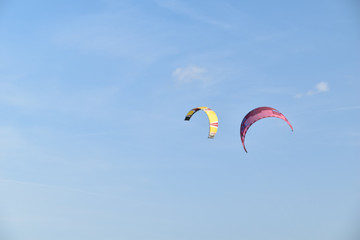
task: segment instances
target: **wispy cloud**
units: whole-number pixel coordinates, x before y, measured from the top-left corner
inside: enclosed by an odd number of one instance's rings
[[[16,81],[24,77],[22,76],[11,77],[5,76],[6,77],[1,76],[2,78],[0,84],[0,105],[10,106],[23,108],[27,108],[36,105],[37,101],[35,97],[30,94],[29,93],[29,92],[15,84]],[[2,80],[5,79],[7,80]]]
[[[0,106],[3,106],[17,108],[22,110],[53,111],[61,113],[82,114],[92,114],[97,115],[109,106],[109,103],[113,101],[118,95],[120,91],[119,87],[115,85],[84,89],[68,89],[64,86],[55,88],[46,86],[38,89],[26,89],[21,83],[29,78],[25,76],[21,79],[19,79],[18,83],[7,81],[0,82]]]
[[[8,153],[16,153],[16,155],[20,149],[21,151],[19,152],[24,152],[24,148],[26,148],[30,146],[29,142],[24,138],[18,129],[12,127],[4,126],[0,126],[0,156],[3,156],[2,157]]]
[[[197,82],[200,82],[205,83],[210,81],[210,79],[207,75],[207,70],[204,68],[196,66],[187,66],[189,67],[181,68],[176,68],[174,72],[172,74],[177,84],[182,84]]]
[[[342,111],[353,110],[360,109],[360,106],[347,106],[349,107],[344,107],[336,108],[325,110],[326,111]]]
[[[350,132],[349,135],[353,136],[360,137],[360,132]]]
[[[306,94],[300,93],[296,94],[295,97],[296,98],[300,98],[306,96],[312,96],[317,94],[326,92],[330,90],[328,83],[321,81],[315,85],[314,89],[309,90]]]
[[[12,179],[8,179],[2,178],[0,180],[0,184],[18,185],[27,186],[31,188],[37,187],[45,190],[65,191],[76,192],[91,195],[104,196],[103,194],[99,194],[78,188],[71,187],[51,184],[40,183],[29,181],[24,181]]]
[[[320,109],[313,111],[299,112],[293,115],[294,116],[298,115],[311,114],[317,113],[332,112],[347,111],[360,110],[360,106],[346,106],[348,107],[343,107],[328,109]]]
[[[201,13],[195,9],[184,3],[184,1],[170,0],[157,0],[156,3],[161,7],[177,13],[182,14],[190,18],[204,23],[222,28],[227,29],[231,28],[231,26],[223,21],[216,19],[213,18]]]
[[[56,29],[52,37],[52,41],[59,47],[67,49],[75,49],[85,54],[91,54],[120,57],[130,60],[137,61],[141,63],[151,63],[160,57],[177,52],[173,45],[169,44],[167,32],[163,30],[163,26],[156,17],[148,15],[141,9],[131,8],[126,10],[117,10],[116,14],[106,11],[87,16],[81,16],[68,22],[64,23]]]

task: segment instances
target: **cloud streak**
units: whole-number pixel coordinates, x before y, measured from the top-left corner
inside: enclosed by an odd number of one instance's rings
[[[225,29],[230,29],[231,25],[222,21],[210,17],[201,13],[195,9],[186,4],[182,1],[178,1],[174,0],[170,1],[158,0],[155,2],[161,7],[169,10],[176,13],[181,14],[195,20],[211,25]]]
[[[69,22],[64,23],[53,31],[52,41],[55,46],[65,49],[74,49],[85,55],[95,55],[116,57],[147,64],[151,63],[160,58],[172,54],[177,51],[175,47],[169,44],[169,34],[162,26],[157,18],[146,14],[142,9],[131,8],[126,10],[117,10],[115,14],[110,11],[106,11],[87,16],[81,16]]]
[[[347,107],[343,107],[328,109],[321,109],[314,111],[310,111],[298,113],[293,115],[294,116],[299,115],[310,114],[319,113],[330,112],[347,111],[356,110],[360,110],[360,106],[349,106]]]
[[[183,84],[196,82],[200,82],[205,83],[210,81],[210,78],[206,75],[207,71],[206,69],[201,67],[195,66],[187,66],[189,67],[181,68],[176,68],[174,72],[172,74],[175,80],[178,84]]]
[[[345,107],[330,109],[324,111],[330,111],[328,112],[333,111],[342,111],[353,110],[360,109],[360,106],[348,106],[350,107]]]
[[[305,96],[312,96],[321,93],[328,92],[330,89],[328,83],[321,81],[315,85],[314,89],[309,90],[306,94],[300,93],[296,94],[295,97],[296,98],[301,98]]]

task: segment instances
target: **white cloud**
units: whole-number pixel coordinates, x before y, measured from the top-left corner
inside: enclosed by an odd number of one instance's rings
[[[309,90],[307,93],[307,95],[311,96],[315,94],[316,93],[312,90]]]
[[[316,84],[316,86],[315,86],[319,93],[320,92],[324,92],[329,91],[329,87],[327,83],[323,82],[318,82],[320,83]]]
[[[303,94],[299,93],[294,96],[295,98],[299,98],[303,97]]]
[[[181,68],[177,68],[172,74],[175,79],[177,83],[191,83],[197,81],[203,82],[204,83],[209,81],[210,79],[206,75],[207,70],[204,68],[203,68],[196,66],[187,66],[189,67]]]
[[[301,93],[297,93],[294,97],[296,98],[300,98],[306,95],[310,96],[321,93],[329,91],[329,88],[328,83],[322,81],[316,84],[314,89],[308,90],[306,94]]]

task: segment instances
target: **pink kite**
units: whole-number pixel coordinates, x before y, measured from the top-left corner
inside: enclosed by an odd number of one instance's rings
[[[242,143],[243,146],[245,151],[247,152],[244,142],[245,140],[245,136],[247,131],[252,124],[261,119],[269,117],[274,117],[282,119],[287,122],[293,132],[293,128],[285,116],[277,110],[273,108],[269,107],[260,107],[255,109],[254,109],[247,114],[244,118],[241,124],[240,131],[240,135]]]

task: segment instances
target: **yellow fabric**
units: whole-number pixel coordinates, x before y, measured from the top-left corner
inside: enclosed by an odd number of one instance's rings
[[[190,110],[187,114],[185,120],[190,120],[193,114],[199,110],[203,110],[207,115],[209,120],[209,126],[210,124],[209,130],[209,134],[208,138],[214,138],[218,128],[218,119],[216,113],[211,109],[207,107],[200,107]]]

